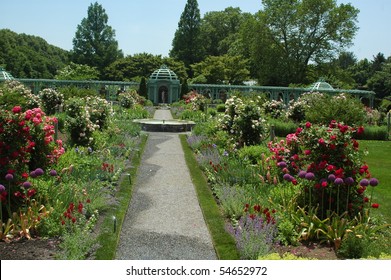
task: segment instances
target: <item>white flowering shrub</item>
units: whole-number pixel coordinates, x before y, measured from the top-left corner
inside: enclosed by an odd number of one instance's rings
[[[48,88],[41,90],[38,95],[41,101],[41,103],[43,107],[44,112],[48,115],[54,115],[59,107],[59,106],[63,105],[64,101],[64,97],[63,94],[52,88]]]
[[[86,98],[86,108],[89,113],[89,117],[92,123],[96,125],[98,125],[99,129],[102,129],[107,127],[110,117],[113,113],[113,110],[111,104],[105,99],[95,96],[89,96],[87,97]]]
[[[65,128],[69,135],[69,140],[71,145],[89,146],[93,146],[93,132],[97,129],[99,129],[99,125],[91,121],[89,109],[86,105],[86,100],[79,98],[72,98],[66,101],[65,105],[67,116],[65,123]]]
[[[283,101],[278,100],[269,100],[271,101],[266,101],[263,105],[263,109],[265,114],[275,119],[277,119],[283,116],[285,112],[285,103],[284,105]]]
[[[121,106],[125,108],[131,108],[138,103],[138,95],[136,91],[129,91],[125,92],[119,93],[118,98],[118,100]]]
[[[226,108],[224,116],[220,121],[220,127],[224,130],[228,132],[230,136],[232,136],[234,140],[239,147],[246,145],[256,145],[261,143],[265,139],[267,131],[267,126],[266,122],[262,117],[262,113],[260,107],[252,100],[243,101],[242,99],[236,96],[231,97],[225,102]]]
[[[17,105],[21,106],[24,110],[30,109],[37,108],[41,107],[41,102],[40,98],[32,93],[31,90],[26,87],[21,83],[17,81],[13,80],[9,80],[0,84],[0,105],[3,109],[12,110],[13,106]]]

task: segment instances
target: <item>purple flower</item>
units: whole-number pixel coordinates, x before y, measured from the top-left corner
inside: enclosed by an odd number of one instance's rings
[[[57,176],[57,171],[53,169],[54,170],[52,170],[49,172],[50,176],[54,176],[52,177]]]
[[[12,181],[14,178],[13,174],[9,173],[5,175],[5,179],[8,181]]]
[[[330,182],[334,182],[336,180],[336,176],[334,174],[330,174],[328,177],[328,181]]]
[[[291,182],[293,179],[293,177],[289,174],[284,174],[283,177],[284,180]]]
[[[287,166],[286,162],[282,161],[281,161],[277,163],[277,166],[281,168],[286,168]]]
[[[298,174],[299,177],[303,179],[304,179],[307,173],[306,171],[301,170]]]
[[[40,176],[44,174],[44,172],[41,168],[37,168],[34,172],[35,172],[36,176]]]
[[[377,186],[379,182],[378,179],[374,178],[372,178],[369,180],[369,184],[374,187],[375,186]]]
[[[369,185],[369,181],[366,179],[362,179],[360,182],[360,186],[361,186],[365,187]]]
[[[4,185],[0,184],[0,193],[2,193],[6,190],[5,189]]]
[[[339,185],[343,184],[344,182],[345,181],[341,178],[336,178],[334,182],[334,184]]]
[[[347,177],[345,180],[345,184],[349,186],[353,185],[355,182],[355,180],[351,177]]]
[[[31,187],[33,185],[29,182],[27,181],[23,183],[23,187],[26,188],[26,189]]]
[[[314,180],[315,178],[315,177],[314,173],[310,172],[308,172],[305,176],[306,179],[309,180]]]
[[[36,178],[37,177],[37,173],[36,175],[35,171],[31,171],[30,174],[31,179],[32,178]]]

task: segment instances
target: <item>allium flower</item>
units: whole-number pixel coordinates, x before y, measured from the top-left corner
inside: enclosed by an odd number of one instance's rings
[[[9,173],[7,175],[6,173],[5,179],[8,181],[12,181],[14,178],[13,174]]]
[[[57,171],[56,170],[52,170],[49,172],[50,176],[54,176],[52,177],[57,176]]]
[[[44,174],[44,171],[40,168],[38,168],[34,171],[36,176],[40,176]]]
[[[345,180],[345,184],[349,186],[353,185],[355,182],[355,180],[351,177],[347,177]]]
[[[369,181],[366,179],[362,179],[360,182],[360,186],[364,186],[365,187],[369,185]]]
[[[334,182],[334,184],[339,185],[343,184],[344,182],[345,181],[341,178],[336,178]]]
[[[0,193],[2,193],[6,190],[5,189],[4,185],[0,184]]]
[[[299,177],[303,179],[304,179],[307,173],[306,171],[302,170],[298,173],[298,175]]]
[[[284,174],[283,179],[290,182],[291,181],[293,180],[293,177],[289,174]]]
[[[336,176],[334,174],[330,174],[328,177],[328,181],[333,182],[336,180]]]
[[[32,178],[36,178],[37,177],[37,173],[36,175],[35,171],[31,171],[30,174],[31,179]]]
[[[281,161],[277,163],[277,166],[281,168],[286,168],[287,166],[286,162],[282,161]]]
[[[27,189],[31,187],[33,185],[29,182],[27,181],[23,183],[23,187]]]
[[[315,178],[315,177],[314,173],[310,172],[308,172],[305,176],[306,179],[309,180],[314,180]]]
[[[372,178],[369,180],[369,184],[374,187],[375,186],[377,186],[379,182],[376,178]]]

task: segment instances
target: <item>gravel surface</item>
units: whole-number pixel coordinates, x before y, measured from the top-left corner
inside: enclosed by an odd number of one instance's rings
[[[132,199],[123,224],[116,259],[137,259],[141,260],[176,259],[184,260],[193,259],[203,260],[210,259],[216,259],[214,248],[200,208],[185,160],[178,134],[168,133],[156,133],[150,132],[139,169],[133,192]],[[169,110],[157,110],[154,118],[165,119],[172,118]]]

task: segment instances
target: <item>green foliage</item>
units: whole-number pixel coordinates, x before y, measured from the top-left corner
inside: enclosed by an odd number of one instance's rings
[[[11,74],[16,78],[41,78],[52,79],[56,74],[57,69],[64,67],[69,61],[69,52],[49,44],[45,40],[40,37],[16,33],[8,29],[0,29],[0,48],[2,51],[0,58],[0,65],[4,65]]]
[[[219,56],[227,54],[230,52],[237,38],[241,25],[248,14],[242,12],[239,8],[228,7],[222,11],[213,11],[205,13],[201,21],[201,37],[205,54],[212,56]]]
[[[252,146],[245,146],[238,150],[238,156],[243,162],[254,165],[259,163],[267,157],[270,153],[270,152],[266,146],[267,145],[256,145]]]
[[[147,88],[146,81],[145,77],[142,77],[139,87],[138,94],[143,97],[146,98],[147,98],[147,92],[148,94]]]
[[[261,256],[258,257],[258,260],[285,260],[283,261],[292,260],[313,260],[315,259],[300,257],[293,255],[295,254],[290,253],[286,252],[288,253],[284,253],[281,257],[281,255],[277,253],[272,253]]]
[[[64,100],[67,100],[73,98],[84,98],[88,96],[97,96],[98,94],[95,89],[81,88],[73,86],[63,86],[65,87],[61,87],[57,90],[64,96]]]
[[[89,65],[78,64],[71,62],[70,64],[59,70],[58,71],[56,77],[55,75],[55,79],[60,80],[98,80],[99,74],[98,70],[94,67],[88,66]]]
[[[221,55],[223,56],[208,56],[201,62],[191,65],[194,72],[194,77],[195,81],[201,81],[200,77],[205,80],[201,83],[214,84],[231,84],[238,85],[243,84],[243,82],[249,79],[249,70],[248,60],[240,56]]]
[[[338,122],[342,122],[348,125],[364,125],[366,116],[363,104],[355,98],[345,94],[341,94],[333,96],[318,94],[316,98],[312,98],[308,102],[308,106],[305,112],[305,119],[311,123],[324,124],[328,124],[334,120]]]
[[[87,15],[78,26],[73,41],[73,50],[72,54],[74,63],[85,64],[94,67],[96,67],[100,74],[100,77],[104,77],[104,69],[117,59],[123,56],[122,52],[118,48],[118,43],[115,39],[115,31],[107,24],[108,20],[108,16],[104,8],[96,2],[88,7]]]
[[[359,135],[357,135],[357,139],[362,140],[389,140],[389,133],[387,127],[388,126],[366,126],[363,133]]]
[[[199,11],[197,0],[187,0],[184,10],[181,15],[178,25],[178,28],[175,33],[172,44],[173,47],[170,52],[170,57],[174,58],[180,61],[183,61],[186,67],[188,67],[192,64],[199,62],[201,59],[202,42],[200,39],[200,26],[201,22],[200,9]]]

